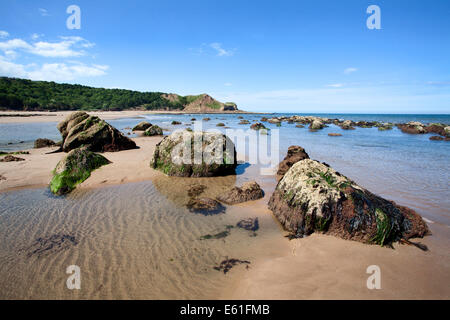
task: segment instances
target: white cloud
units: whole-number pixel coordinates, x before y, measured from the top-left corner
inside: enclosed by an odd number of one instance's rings
[[[93,77],[105,75],[109,67],[105,65],[90,65],[90,66],[80,62],[62,63],[45,63],[41,66],[34,64],[25,65],[19,64],[6,60],[4,57],[0,56],[0,74],[6,76],[24,78],[28,78],[32,80],[57,81],[69,81],[83,77]]]
[[[228,82],[224,83],[224,87],[225,86],[229,87],[232,86],[232,83]]]
[[[1,30],[0,31],[0,38],[5,38],[9,37],[9,33],[5,31]]]
[[[61,41],[57,42],[50,42],[40,41],[32,43],[31,44],[21,39],[13,39],[6,41],[0,42],[0,51],[15,50],[22,50],[32,54],[44,57],[60,57],[64,58],[71,57],[77,57],[85,55],[87,53],[82,48],[92,48],[95,44],[88,41],[80,37],[61,37]]]
[[[43,16],[49,16],[48,10],[47,10],[43,8],[40,8],[38,9],[42,17]]]
[[[344,87],[344,84],[342,83],[338,83],[334,84],[328,84],[327,87],[335,88],[339,88]]]
[[[216,50],[218,56],[231,56],[234,54],[234,50],[227,50],[223,48],[221,43],[215,42],[216,43],[211,43],[210,46],[212,49]]]
[[[346,68],[344,71],[344,74],[350,74],[357,71],[359,69],[352,67],[348,67],[350,68]]]

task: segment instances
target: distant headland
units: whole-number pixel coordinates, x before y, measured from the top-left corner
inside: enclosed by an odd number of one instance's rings
[[[173,93],[151,92],[144,92],[121,89],[112,89],[98,88],[74,84],[62,84],[44,81],[35,81],[24,79],[4,77],[0,77],[0,110],[7,111],[65,111],[76,110],[99,111],[119,111],[128,110],[173,112],[188,113],[246,113],[239,110],[235,102],[221,102],[206,94],[181,96]]]

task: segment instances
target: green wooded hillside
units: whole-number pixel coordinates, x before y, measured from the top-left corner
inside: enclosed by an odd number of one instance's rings
[[[119,89],[113,89],[95,88],[86,86],[69,84],[59,84],[54,82],[34,81],[14,78],[0,77],[0,109],[7,110],[51,110],[55,111],[60,110],[122,110],[136,108],[140,108],[148,110],[182,110],[189,101],[187,97],[179,96],[171,101],[164,98],[160,92],[142,92]]]

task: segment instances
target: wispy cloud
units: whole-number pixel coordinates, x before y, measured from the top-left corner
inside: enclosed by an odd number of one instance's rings
[[[38,9],[40,14],[42,15],[40,16],[47,16],[51,15],[49,14],[47,9],[41,8]]]
[[[348,67],[350,68],[346,68],[344,71],[344,74],[350,74],[355,72],[359,69],[352,67]]]
[[[9,33],[5,31],[1,30],[0,31],[0,38],[5,38],[9,37]]]
[[[223,48],[221,43],[215,42],[213,44],[212,42],[209,46],[216,51],[218,57],[219,56],[231,56],[233,55],[235,50],[228,50]]]
[[[331,84],[325,85],[328,87],[335,88],[339,88],[344,87],[344,84],[342,83],[334,83],[336,84]]]
[[[225,85],[224,86],[228,87],[232,86],[232,83],[228,82],[227,82],[223,84]]]
[[[43,34],[40,34],[34,33],[31,35],[31,39],[34,40],[36,40],[43,36]]]

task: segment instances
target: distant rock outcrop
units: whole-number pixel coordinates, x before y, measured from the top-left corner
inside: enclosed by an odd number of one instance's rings
[[[290,232],[293,237],[301,237],[319,231],[345,239],[349,239],[367,243],[385,245],[398,240],[424,236],[429,232],[426,224],[415,211],[384,199],[359,186],[351,180],[337,172],[325,164],[309,159],[305,159],[294,164],[279,182],[269,202],[269,207],[286,230]]]
[[[64,152],[68,152],[84,145],[88,150],[97,152],[118,151],[137,148],[135,142],[124,136],[121,132],[96,116],[91,116],[84,112],[74,112],[63,121],[59,123],[57,127],[61,134],[63,139],[61,148]]]

